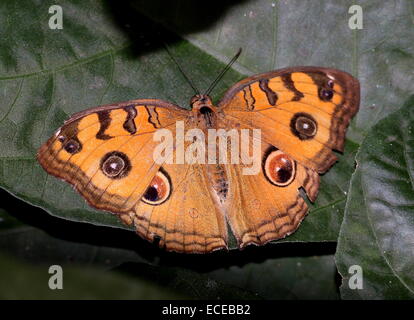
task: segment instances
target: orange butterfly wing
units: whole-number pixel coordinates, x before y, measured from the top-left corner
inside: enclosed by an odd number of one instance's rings
[[[93,108],[74,115],[39,149],[37,156],[38,161],[47,172],[72,184],[77,191],[94,207],[116,213],[128,212],[140,199],[153,178],[159,169],[160,165],[155,163],[152,158],[153,150],[157,143],[153,141],[152,136],[156,129],[169,127],[174,131],[176,119],[185,119],[188,112],[171,104],[158,100],[133,100],[127,102]]]
[[[160,240],[159,245],[178,252],[203,253],[227,247],[227,229],[223,212],[219,208],[210,194],[210,187],[204,167],[197,164],[168,164],[154,160],[154,150],[160,142],[154,140],[154,133],[159,129],[169,129],[171,134],[175,134],[177,121],[182,121],[187,126],[194,126],[189,111],[159,100],[135,100],[127,102],[93,108],[74,115],[39,149],[37,157],[39,162],[47,172],[72,184],[91,206],[117,214],[128,225],[134,224],[138,234],[151,241]]]
[[[138,202],[134,211],[122,217],[127,224],[133,223],[139,235],[152,242],[158,239],[160,247],[164,247],[168,250],[179,252],[204,253],[220,249],[227,248],[227,228],[224,213],[213,197],[211,186],[206,173],[205,166],[198,164],[164,164],[163,168],[170,178],[172,190],[168,200],[159,205],[152,205],[142,201]]]
[[[217,106],[223,109],[226,117],[251,128],[260,128],[262,132],[262,139],[282,150],[307,167],[322,173],[331,167],[337,159],[332,150],[343,151],[346,130],[352,117],[357,113],[359,106],[360,92],[358,80],[346,73],[335,69],[310,67],[297,67],[279,70],[254,76],[241,81],[228,90]],[[316,133],[303,129],[303,125],[315,126]],[[302,128],[297,129],[302,124]]]
[[[308,207],[298,190],[302,187],[311,201],[316,199],[319,186],[319,174],[329,169],[337,159],[332,150],[343,151],[346,129],[359,107],[359,84],[357,80],[345,72],[332,69],[308,67],[286,69],[254,76],[241,81],[228,90],[218,105],[222,110],[224,122],[223,127],[235,128],[261,129],[262,149],[261,157],[262,167],[258,175],[243,175],[241,165],[226,165],[229,178],[229,197],[227,201],[227,218],[240,247],[251,243],[261,244],[284,237],[294,232],[307,213]]]

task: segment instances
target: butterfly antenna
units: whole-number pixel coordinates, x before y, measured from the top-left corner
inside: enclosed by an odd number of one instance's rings
[[[171,53],[167,44],[165,42],[164,44],[165,48],[168,54],[172,60],[177,66],[180,71],[188,83],[194,91],[196,94],[200,95],[200,91],[199,91],[191,80],[186,74],[178,62]]]
[[[238,52],[235,55],[231,60],[226,66],[212,83],[206,92],[206,95],[209,95],[214,88],[224,75],[229,69],[232,65],[238,58],[240,55],[242,51],[242,48],[239,48]]]

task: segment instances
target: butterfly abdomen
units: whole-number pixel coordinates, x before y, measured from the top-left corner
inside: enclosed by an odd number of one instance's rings
[[[228,178],[223,164],[217,164],[215,165],[208,166],[208,177],[211,183],[212,187],[218,198],[221,203],[222,201],[222,203],[226,200],[228,192],[229,185],[228,182]]]

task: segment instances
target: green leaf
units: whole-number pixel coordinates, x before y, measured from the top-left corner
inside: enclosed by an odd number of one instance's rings
[[[0,209],[0,283],[2,284],[0,292],[0,299],[180,299],[192,297],[184,291],[169,289],[160,286],[149,279],[133,277],[121,272],[114,272],[109,270],[122,264],[126,261],[134,261],[141,264],[143,260],[131,250],[106,246],[75,242],[50,236],[44,231],[22,222],[2,209]],[[63,290],[51,290],[48,285],[49,279],[52,275],[48,272],[50,265],[58,265],[62,267],[63,273]],[[72,230],[77,230],[78,236],[82,235],[81,228],[71,226]]]
[[[339,299],[339,295],[335,278],[337,274],[333,255],[327,255],[325,256],[297,257],[286,257],[275,259],[270,259],[260,263],[250,263],[242,267],[234,266],[228,269],[221,268],[210,273],[210,277],[214,277],[222,282],[238,286],[249,290],[256,293],[261,297],[266,299],[289,300],[321,299],[326,300],[335,299]]]
[[[63,290],[51,290],[48,285],[51,276],[53,275],[48,273],[50,265],[31,265],[0,253],[0,278],[3,290],[0,290],[0,299],[37,299],[75,299],[77,300],[88,299],[181,299],[188,298],[188,295],[179,295],[172,290],[160,287],[146,280],[133,279],[121,273],[109,273],[102,270],[89,267],[71,266],[65,266],[62,268],[63,272]]]
[[[0,299],[144,299],[181,299],[185,298],[212,299],[222,298],[257,299],[257,295],[228,283],[224,284],[209,277],[184,268],[174,268],[162,266],[151,258],[155,247],[150,248],[148,244],[134,235],[110,228],[100,228],[62,221],[57,223],[44,215],[38,216],[44,229],[45,225],[52,236],[43,230],[22,222],[2,209],[0,209],[0,280],[3,288],[12,288],[8,290],[0,290]],[[60,265],[64,273],[64,291],[50,290],[47,285],[49,277],[48,270],[50,265]],[[137,252],[135,248],[144,246],[148,245]],[[131,271],[127,266],[133,266]],[[125,246],[130,242],[130,246]]]
[[[76,299],[90,298],[97,299],[164,298],[179,299],[183,298],[204,299],[310,299],[314,298],[329,299],[337,299],[336,272],[332,254],[334,249],[332,245],[317,247],[304,244],[286,244],[264,248],[249,248],[241,252],[236,251],[194,256],[165,253],[131,233],[112,228],[107,228],[55,219],[38,209],[31,210],[29,205],[16,201],[7,201],[9,208],[0,210],[0,281],[8,290],[0,290],[0,298],[12,299],[46,298],[51,299]],[[50,276],[47,271],[50,265],[61,265],[64,273],[64,291],[49,290],[47,284]],[[9,200],[7,195],[1,194],[2,199]],[[298,258],[294,254],[305,255]],[[85,288],[85,283],[92,284]]]
[[[340,233],[336,257],[338,268],[343,278],[341,289],[342,298],[353,299],[414,299],[414,96],[412,96],[401,110],[394,113],[378,123],[369,133],[361,146],[356,159],[358,165],[351,181],[350,192],[345,211],[345,216]],[[351,265],[359,265],[363,272],[363,289],[350,289],[349,282],[352,275],[348,272]]]
[[[52,233],[57,232],[58,235],[53,236],[42,230],[31,225],[27,222],[23,223],[4,209],[0,209],[0,252],[8,256],[13,256],[28,262],[36,263],[65,264],[81,264],[85,266],[97,266],[101,269],[109,269],[118,266],[126,261],[143,262],[147,261],[128,248],[117,247],[115,241],[109,245],[100,239],[93,240],[93,238],[99,236],[94,229],[79,226],[79,224],[73,223],[69,226],[72,230],[65,231],[61,224],[57,223],[41,214],[36,217],[43,224],[43,228]],[[70,234],[76,229],[77,238]],[[111,236],[117,236],[117,230]],[[31,210],[31,213],[37,213],[36,210]],[[87,238],[92,238],[92,241]]]
[[[377,120],[390,112],[412,91],[414,83],[410,67],[413,63],[413,49],[411,45],[413,34],[410,2],[402,0],[395,4],[390,2],[368,1],[364,4],[364,30],[352,30],[348,28],[348,9],[353,1],[323,1],[316,3],[301,1],[269,1],[263,0],[216,3],[183,1],[60,1],[63,11],[63,29],[52,30],[48,28],[49,8],[54,1],[8,0],[0,3],[0,34],[2,41],[0,52],[0,162],[0,186],[16,196],[61,218],[120,228],[125,228],[115,216],[89,208],[83,200],[69,185],[46,174],[34,159],[38,147],[73,113],[96,105],[138,98],[160,98],[174,102],[186,107],[193,92],[163,48],[163,41],[170,43],[172,53],[181,63],[198,88],[206,89],[227,62],[241,46],[244,53],[212,93],[216,100],[233,83],[254,73],[293,65],[316,65],[334,67],[353,73],[362,83],[362,107],[349,131],[346,151],[338,164],[323,177],[319,198],[297,233],[289,237],[284,241],[336,241],[342,218],[348,184],[353,168],[353,157],[364,134]]]

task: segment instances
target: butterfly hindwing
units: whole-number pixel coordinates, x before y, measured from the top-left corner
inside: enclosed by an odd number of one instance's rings
[[[197,164],[164,164],[161,173],[167,177],[170,185],[170,193],[165,201],[156,205],[143,201],[137,203],[134,211],[123,217],[128,224],[134,224],[138,234],[142,237],[152,242],[158,239],[160,246],[172,251],[180,252],[205,253],[220,249],[227,248],[227,228],[224,213],[212,197],[210,180],[208,180],[204,166]]]
[[[270,241],[283,238],[296,230],[308,211],[308,206],[298,190],[302,187],[310,200],[315,201],[319,186],[319,174],[312,169],[307,168],[297,162],[282,151],[269,144],[262,142],[261,165],[259,172],[253,175],[247,175],[243,173],[243,165],[227,165],[229,180],[229,196],[226,209],[228,221],[241,249],[249,244],[262,245]]]

